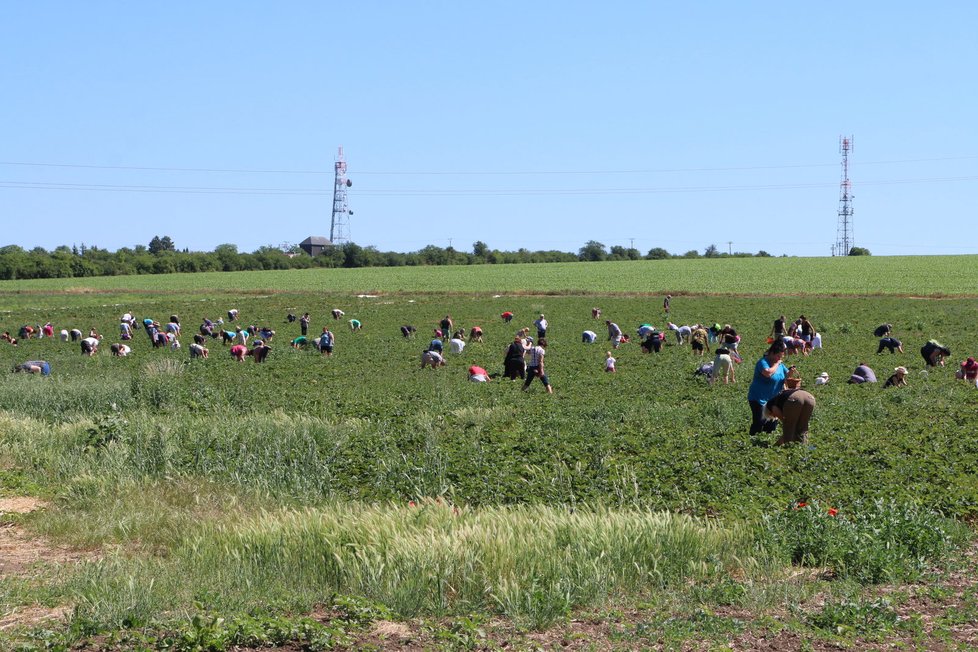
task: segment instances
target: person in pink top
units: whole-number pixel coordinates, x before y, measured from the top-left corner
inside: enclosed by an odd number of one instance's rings
[[[248,350],[246,346],[242,344],[237,344],[231,347],[230,351],[231,357],[240,362],[243,362],[248,352]]]
[[[473,382],[489,382],[491,379],[487,371],[483,368],[476,365],[473,365],[468,368],[469,380]]]

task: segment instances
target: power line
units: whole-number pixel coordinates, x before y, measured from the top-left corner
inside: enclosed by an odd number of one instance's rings
[[[817,183],[701,186],[589,188],[465,189],[360,189],[357,196],[392,197],[437,197],[480,196],[530,196],[633,195],[649,194],[803,190],[834,187],[833,182]],[[321,188],[276,188],[250,187],[87,184],[63,182],[35,182],[11,180],[1,180],[0,188],[38,190],[154,193],[197,194],[262,195],[311,196],[330,196],[329,192]],[[887,179],[861,182],[861,186],[895,185],[971,181],[978,180],[978,176],[963,176],[959,177],[930,177],[911,179]]]
[[[508,176],[623,174],[657,174],[662,173],[744,171],[834,167],[837,163],[802,163],[761,166],[742,166],[597,170],[525,170],[521,171],[503,170],[473,171],[358,171],[358,175],[399,176]],[[43,167],[81,169],[184,172],[263,174],[330,175],[334,170],[268,169],[151,166],[135,166],[9,161],[0,161],[1,166]],[[971,160],[978,159],[978,155],[886,160],[865,162],[860,165],[883,165],[911,163]]]

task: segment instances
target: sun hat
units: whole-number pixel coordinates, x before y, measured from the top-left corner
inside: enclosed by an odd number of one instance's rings
[[[894,369],[894,372],[902,375],[906,375],[908,373],[906,368],[902,366],[899,366]]]

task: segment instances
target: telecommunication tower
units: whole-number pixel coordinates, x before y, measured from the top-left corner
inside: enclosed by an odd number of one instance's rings
[[[348,209],[347,200],[347,189],[353,184],[346,176],[347,166],[344,158],[343,149],[341,145],[338,150],[338,155],[334,166],[335,170],[333,205],[329,240],[334,245],[350,242],[349,216],[353,213]]]
[[[840,137],[840,152],[842,156],[842,177],[840,185],[840,201],[838,213],[838,222],[836,243],[833,249],[833,255],[847,256],[853,245],[853,216],[851,185],[849,177],[849,155],[853,145],[853,136],[848,137]]]

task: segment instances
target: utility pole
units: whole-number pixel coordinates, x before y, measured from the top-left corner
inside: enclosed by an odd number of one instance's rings
[[[342,145],[338,151],[338,156],[334,166],[335,172],[333,206],[329,241],[334,245],[350,242],[349,216],[350,212],[347,205],[347,189],[353,184],[346,176],[347,167],[344,158]]]
[[[728,255],[732,255],[732,241],[728,241]]]
[[[838,256],[847,256],[853,244],[853,227],[852,220],[853,210],[851,204],[852,198],[848,159],[853,143],[853,137],[840,137],[840,152],[842,156],[842,178],[840,184],[840,202],[838,212],[837,241],[835,250]]]

